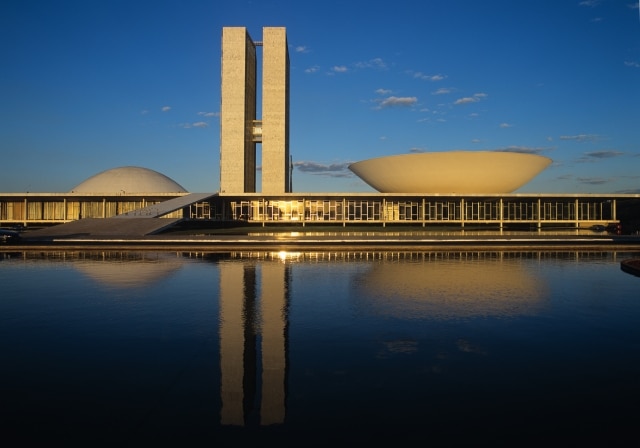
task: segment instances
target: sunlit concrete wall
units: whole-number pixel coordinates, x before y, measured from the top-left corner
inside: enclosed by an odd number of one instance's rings
[[[220,191],[230,193],[256,192],[256,145],[252,137],[253,122],[256,118],[256,92],[257,88],[256,65],[256,48],[245,27],[224,27],[222,33],[221,92],[220,137]]]
[[[262,192],[268,194],[278,194],[290,191],[289,143],[289,58],[287,45],[286,30],[282,27],[265,27],[263,31],[262,118]]]

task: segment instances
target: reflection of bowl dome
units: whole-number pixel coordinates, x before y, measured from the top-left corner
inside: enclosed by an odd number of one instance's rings
[[[73,267],[88,277],[105,286],[120,289],[130,289],[147,287],[165,280],[182,268],[182,262],[169,254],[152,255],[132,253],[127,253],[126,256],[107,256],[102,258],[80,261],[73,263]]]
[[[356,162],[350,165],[349,169],[378,191],[385,193],[444,193],[471,194],[510,193],[527,183],[551,163],[551,159],[539,155],[510,152],[486,151],[452,151],[445,152],[404,154],[375,158]]]
[[[374,265],[371,270],[358,276],[356,282],[359,291],[355,300],[360,306],[372,313],[403,318],[432,318],[439,319],[481,316],[510,316],[535,314],[544,306],[546,291],[545,285],[532,275],[522,265],[486,259],[479,262],[460,259],[441,260]]]
[[[75,193],[110,193],[114,194],[127,193],[185,193],[187,192],[183,187],[173,180],[165,175],[150,169],[141,167],[127,166],[107,170],[97,174],[87,179],[71,190]]]

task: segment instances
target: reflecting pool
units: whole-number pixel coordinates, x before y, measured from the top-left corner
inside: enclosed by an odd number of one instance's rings
[[[190,446],[255,442],[287,442],[299,446],[381,441],[444,444],[493,442],[521,446],[555,442],[638,441],[636,424],[640,415],[640,279],[619,269],[621,260],[640,257],[640,252],[444,252],[145,252],[20,251],[0,253],[0,377],[3,435],[26,443],[137,446],[168,442]]]

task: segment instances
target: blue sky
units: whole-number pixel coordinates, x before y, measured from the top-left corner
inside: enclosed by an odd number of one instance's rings
[[[193,192],[213,192],[219,189],[220,36],[224,26],[245,26],[254,40],[261,40],[263,26],[286,26],[291,66],[290,150],[294,161],[293,186],[295,192],[365,192],[373,190],[347,169],[349,162],[392,154],[457,150],[508,150],[537,153],[551,158],[555,162],[518,192],[567,193],[640,193],[640,11],[636,0],[415,0],[377,1],[346,0],[300,1],[143,0],[5,1],[0,16],[0,141],[2,158],[0,184],[1,192],[67,192],[91,175],[118,166],[138,165],[162,172]]]

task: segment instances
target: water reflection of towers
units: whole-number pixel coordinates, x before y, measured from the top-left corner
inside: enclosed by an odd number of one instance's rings
[[[262,425],[283,423],[285,418],[287,358],[287,330],[289,267],[281,262],[255,264],[232,262],[220,264],[220,354],[221,376],[221,424],[245,426],[256,420]]]

